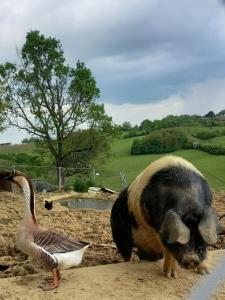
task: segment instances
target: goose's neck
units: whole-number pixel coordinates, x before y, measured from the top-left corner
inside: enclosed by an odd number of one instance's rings
[[[25,206],[24,221],[32,221],[33,223],[37,223],[36,219],[35,204],[35,195],[33,186],[30,180],[26,178],[21,178],[20,181],[20,185],[22,189],[24,197]]]

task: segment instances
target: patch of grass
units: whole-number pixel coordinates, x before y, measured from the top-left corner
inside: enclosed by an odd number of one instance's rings
[[[24,153],[31,154],[34,149],[34,144],[30,143],[28,144],[18,144],[6,146],[0,146],[0,153]]]
[[[128,184],[145,168],[152,162],[157,159],[163,156],[162,154],[143,155],[135,156],[130,155],[130,148],[133,142],[133,138],[128,139],[116,140],[113,145],[113,157],[109,158],[104,164],[97,166],[96,170],[100,175],[96,177],[96,183],[106,187],[108,187],[118,191],[122,189],[122,183],[119,172],[121,171],[124,172]],[[209,182],[211,187],[217,190],[225,190],[225,156],[221,155],[211,155],[205,152],[195,149],[197,150],[181,150],[173,152],[172,154],[180,156],[188,160],[196,166],[203,174]]]
[[[175,154],[184,158],[185,158],[194,164],[203,174],[209,182],[210,186],[217,190],[225,190],[225,155],[212,155],[208,153],[204,152],[200,150],[181,150],[183,151],[178,151],[173,154]]]
[[[96,185],[107,187],[118,191],[123,188],[120,172],[124,173],[128,184],[145,168],[153,161],[163,156],[162,154],[150,154],[134,156],[130,154],[130,151],[134,138],[129,138],[125,139],[118,139],[114,141],[112,149],[112,156],[103,164],[96,165],[95,171],[101,175],[96,175]],[[225,190],[225,155],[212,155],[197,149],[195,150],[180,150],[172,153],[185,158],[194,164],[203,174],[209,182],[211,187],[217,190]],[[21,144],[17,145],[5,146],[0,147],[0,153],[26,153],[31,154],[34,148],[34,144]],[[208,140],[208,142],[225,145],[225,137],[218,137],[213,139]],[[2,168],[8,168],[12,161],[1,160],[0,163]]]

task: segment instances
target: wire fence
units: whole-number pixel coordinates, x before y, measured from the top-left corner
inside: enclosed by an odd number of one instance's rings
[[[120,191],[126,184],[125,174],[119,171],[114,175],[108,175],[104,173],[96,171],[94,167],[88,168],[69,168],[49,166],[33,166],[29,165],[17,164],[13,165],[6,161],[4,163],[0,162],[0,169],[11,170],[16,170],[22,172],[28,176],[32,181],[36,191],[41,192],[43,191],[50,192],[63,189],[66,190],[72,190],[75,177],[80,177],[85,178],[91,182],[96,186],[108,188],[116,191]]]
[[[131,180],[130,175],[128,179],[125,172],[118,170],[118,172],[110,174],[103,171],[99,171],[93,167],[89,168],[65,168],[61,167],[59,168],[52,166],[34,166],[18,164],[17,165],[13,165],[6,161],[5,160],[3,164],[0,160],[0,169],[11,170],[17,170],[22,172],[26,174],[33,182],[35,188],[38,192],[43,191],[49,192],[63,189],[66,190],[71,190],[73,189],[75,177],[82,177],[90,180],[94,186],[108,188],[115,191],[120,191],[124,188],[129,184]],[[215,189],[218,190],[225,190],[225,184],[224,180],[220,176],[206,170],[202,170],[206,178],[214,181]]]

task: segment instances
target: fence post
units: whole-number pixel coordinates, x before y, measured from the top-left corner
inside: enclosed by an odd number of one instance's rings
[[[94,166],[92,171],[93,173],[93,179],[95,183],[96,176],[95,169]]]
[[[58,167],[58,187],[61,192],[62,184],[62,167]]]
[[[123,187],[127,187],[127,183],[125,175],[121,170],[120,173],[119,172],[121,178],[122,184]]]
[[[16,190],[15,192],[15,187],[13,183],[11,183],[12,191],[13,194],[15,194]],[[15,171],[16,170],[16,166],[14,165],[12,165],[12,170]]]

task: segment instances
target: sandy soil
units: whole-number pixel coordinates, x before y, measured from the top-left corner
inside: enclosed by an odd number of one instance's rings
[[[81,209],[77,210],[64,207],[54,202],[52,210],[46,210],[44,207],[43,196],[39,196],[36,202],[37,216],[39,222],[43,227],[60,232],[72,238],[92,242],[92,246],[86,252],[83,260],[82,267],[103,264],[122,262],[121,258],[116,252],[115,246],[113,245],[109,220],[110,214],[110,210],[101,211],[90,209]],[[23,198],[19,195],[14,195],[10,193],[0,194],[0,274],[0,278],[7,277],[29,274],[39,273],[43,270],[43,266],[38,265],[35,261],[28,259],[27,256],[17,250],[15,246],[15,242],[14,238],[16,227],[20,220],[23,213]]]
[[[225,298],[225,283],[221,285],[220,286],[217,291],[217,293],[216,291],[212,297],[212,300],[224,300]]]
[[[30,275],[0,279],[0,300],[27,300],[31,299],[46,300],[57,300],[66,299],[71,300],[76,299],[89,300],[129,300],[133,299],[152,300],[171,300],[186,299],[192,287],[197,283],[203,281],[206,277],[200,275],[195,273],[191,270],[179,269],[179,279],[172,278],[168,279],[162,273],[162,260],[157,262],[144,262],[123,263],[81,268],[63,271],[61,285],[55,290],[44,292],[41,287],[49,277],[46,273],[42,273],[34,275]],[[216,251],[210,251],[207,263],[210,268],[214,265],[220,255],[221,250]],[[225,299],[219,296],[215,296],[220,300]]]
[[[115,263],[123,262],[121,258],[117,253],[112,240],[110,225],[109,221],[110,211],[100,211],[89,209],[72,210],[61,206],[54,201],[53,210],[45,210],[43,203],[43,196],[38,196],[37,203],[37,214],[39,222],[45,227],[65,234],[73,238],[92,242],[92,246],[86,251],[83,262],[80,269],[75,269],[63,272],[63,280],[62,284],[58,290],[50,292],[48,299],[62,299],[62,293],[70,299],[74,299],[74,295],[79,295],[78,299],[115,299],[115,288],[120,294],[119,299],[136,299],[139,295],[143,299],[164,299],[165,295],[161,298],[155,296],[160,295],[159,290],[166,291],[170,299],[181,299],[187,291],[200,276],[189,271],[181,270],[181,278],[175,281],[164,278],[161,273],[162,271],[161,265],[162,261],[154,263],[138,263],[138,260],[134,252],[133,258],[134,264],[129,263],[116,265]],[[37,287],[49,273],[43,273],[43,267],[23,254],[18,251],[15,246],[14,236],[16,227],[22,215],[23,205],[23,201],[21,196],[8,193],[0,193],[0,279],[0,300],[5,299],[27,299],[36,293],[34,299],[45,299],[41,296],[43,292]],[[214,198],[214,205],[219,215],[225,214],[225,193],[215,193]],[[219,242],[217,243],[216,248],[225,248],[225,237],[221,237]],[[217,256],[218,251],[210,251],[209,256],[213,263]],[[221,287],[221,292],[218,292],[215,299],[224,299],[224,289]],[[28,274],[40,274],[30,276],[14,277]],[[83,268],[98,265],[98,268]],[[113,264],[115,265],[100,266],[105,264]],[[104,297],[106,290],[110,292]],[[75,286],[79,286],[79,293],[77,290]],[[16,292],[15,298],[12,292]],[[117,271],[117,266],[121,266]],[[158,283],[160,277],[160,287]],[[79,279],[79,284],[75,281]],[[4,292],[4,287],[8,288]],[[10,288],[6,287],[10,284]]]

